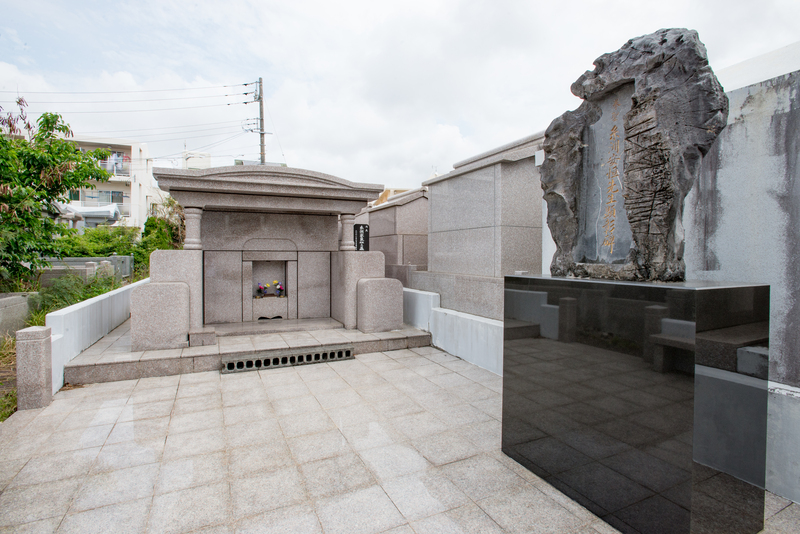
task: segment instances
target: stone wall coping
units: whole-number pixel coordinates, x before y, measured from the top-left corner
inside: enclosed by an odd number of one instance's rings
[[[46,326],[33,326],[16,331],[16,337],[17,341],[30,341],[46,339],[50,338],[51,332],[51,328]]]
[[[436,183],[460,176],[469,172],[503,162],[513,162],[534,157],[535,153],[540,150],[544,139],[544,131],[537,133],[458,162],[454,164],[454,170],[444,175],[433,178],[422,183],[423,186],[429,186]]]
[[[377,197],[384,189],[383,185],[351,182],[328,174],[297,168],[252,165],[248,166],[233,166],[196,170],[154,168],[153,173],[161,189],[168,192],[179,191],[190,191],[234,194],[267,195],[307,198],[358,200],[369,201]]]
[[[423,187],[405,192],[389,197],[389,200],[379,205],[367,208],[366,212],[369,213],[393,207],[402,206],[420,198],[428,198],[428,187]]]
[[[21,293],[12,293],[0,294],[0,309],[7,307],[20,305],[27,302],[28,296],[35,293],[29,292],[25,292]]]

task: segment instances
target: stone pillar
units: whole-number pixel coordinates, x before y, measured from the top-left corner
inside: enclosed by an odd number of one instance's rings
[[[184,250],[202,250],[201,233],[202,208],[184,208],[185,220],[185,233]]]
[[[17,373],[17,405],[19,410],[43,408],[49,405],[52,399],[52,365],[51,328],[35,326],[16,331]]]
[[[97,273],[98,263],[89,261],[84,263],[85,270],[84,273],[84,281],[89,282]]]
[[[354,224],[355,214],[341,214],[342,233],[339,251],[355,251],[356,249],[354,239]]]

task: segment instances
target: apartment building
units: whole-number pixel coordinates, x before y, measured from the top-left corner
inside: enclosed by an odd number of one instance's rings
[[[87,151],[102,148],[110,152],[109,157],[101,162],[101,166],[111,174],[108,182],[94,182],[95,189],[86,188],[70,192],[70,211],[76,211],[84,217],[76,226],[94,227],[98,224],[121,224],[142,228],[154,205],[160,204],[167,195],[158,188],[152,172],[152,164],[146,144],[128,140],[77,136],[72,138],[80,148]]]

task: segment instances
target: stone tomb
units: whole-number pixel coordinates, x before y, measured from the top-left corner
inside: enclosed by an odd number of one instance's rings
[[[425,186],[388,197],[386,202],[367,209],[360,217],[365,223],[369,224],[371,250],[378,250],[384,253],[386,260],[386,277],[400,280],[404,287],[409,287],[410,272],[427,270],[428,246],[428,192]]]
[[[371,284],[370,301],[378,299],[381,306],[399,309],[398,313],[381,315],[392,319],[391,324],[358,313],[359,283],[362,279],[384,279],[384,258],[381,252],[356,251],[353,240],[353,216],[382,192],[382,185],[358,184],[318,172],[280,167],[238,166],[203,170],[154,169],[160,187],[169,192],[185,209],[186,237],[183,251],[155,251],[151,257],[151,282],[132,295],[132,350],[164,349],[214,343],[214,325],[254,322],[265,319],[304,319],[333,318],[349,329],[360,327],[359,318],[372,331],[390,330],[402,326],[402,301],[395,289],[384,284]],[[284,286],[283,295],[275,295],[275,280]],[[262,299],[258,292],[259,283],[267,289]]]

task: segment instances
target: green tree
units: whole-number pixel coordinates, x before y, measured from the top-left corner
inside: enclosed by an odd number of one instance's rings
[[[89,180],[106,181],[110,175],[99,166],[99,161],[107,157],[109,153],[100,149],[84,153],[69,139],[73,133],[59,114],[43,113],[34,127],[27,119],[24,99],[17,100],[20,113],[3,115],[3,110],[0,106],[0,281],[32,279],[40,268],[48,264],[42,259],[47,256],[61,257],[61,249],[55,238],[71,232],[65,224],[56,224],[54,218],[58,214],[57,201],[66,202],[69,190],[94,187]]]

